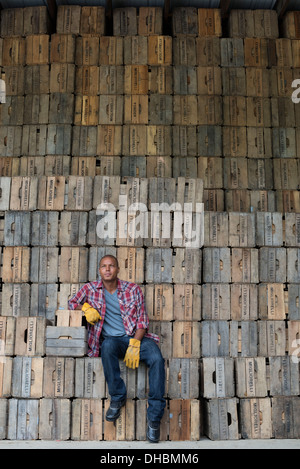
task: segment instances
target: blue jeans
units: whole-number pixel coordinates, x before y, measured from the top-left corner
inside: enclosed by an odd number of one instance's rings
[[[166,402],[164,398],[165,386],[165,373],[164,360],[156,343],[150,338],[144,337],[141,342],[140,353],[140,361],[143,361],[149,369],[149,387],[147,417],[149,421],[159,422],[163,415]],[[129,344],[130,336],[123,337],[109,337],[105,338],[101,345],[101,355],[105,378],[108,385],[109,393],[111,397],[111,401],[121,401],[126,398],[126,386],[120,375],[119,359],[123,359]]]

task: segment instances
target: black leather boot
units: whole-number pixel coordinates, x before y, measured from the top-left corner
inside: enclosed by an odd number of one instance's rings
[[[110,406],[106,413],[106,420],[112,422],[114,422],[120,415],[121,410],[122,406],[124,406],[126,402],[126,399],[125,399],[121,401],[111,401]]]
[[[147,438],[149,442],[155,443],[159,442],[160,436],[160,422],[156,422],[148,421],[147,426]]]

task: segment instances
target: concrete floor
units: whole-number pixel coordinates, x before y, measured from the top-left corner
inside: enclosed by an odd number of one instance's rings
[[[285,439],[285,440],[276,439],[264,440],[245,440],[223,441],[212,441],[204,437],[199,441],[172,441],[160,442],[157,444],[153,444],[143,441],[88,441],[43,441],[39,440],[29,441],[30,440],[22,441],[20,440],[16,441],[4,440],[0,441],[0,451],[3,449],[86,449],[111,450],[120,450],[125,449],[124,454],[126,454],[126,450],[140,450],[159,451],[166,449],[169,451],[184,450],[223,449],[300,449],[300,440]]]

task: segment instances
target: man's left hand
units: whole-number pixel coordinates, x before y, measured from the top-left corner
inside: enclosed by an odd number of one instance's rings
[[[139,366],[140,352],[140,347],[141,341],[136,339],[130,339],[128,348],[127,349],[125,356],[124,361],[125,362],[127,367],[134,369],[138,367]]]

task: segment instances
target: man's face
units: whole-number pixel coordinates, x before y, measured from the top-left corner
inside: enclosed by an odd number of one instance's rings
[[[119,271],[119,267],[117,266],[116,261],[112,258],[107,256],[102,259],[100,263],[99,270],[100,275],[102,280],[105,281],[112,281],[116,279],[118,275]]]

